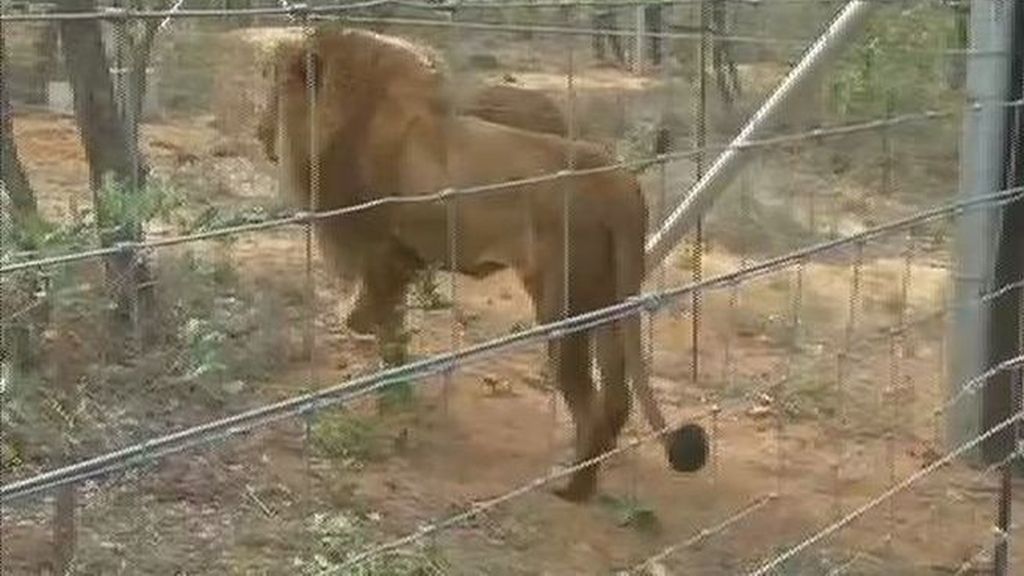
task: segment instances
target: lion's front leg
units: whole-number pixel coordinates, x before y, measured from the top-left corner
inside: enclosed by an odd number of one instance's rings
[[[361,336],[373,335],[375,331],[372,303],[369,297],[368,288],[364,281],[357,288],[358,292],[353,304],[352,308],[345,320],[345,324],[348,329],[354,333]]]
[[[363,273],[363,281],[355,305],[346,322],[349,327],[360,333],[374,332],[382,359],[387,366],[404,363],[406,356],[405,336],[403,332],[405,315],[405,299],[408,288],[422,266],[419,260],[396,243],[391,243],[382,250],[366,260]]]

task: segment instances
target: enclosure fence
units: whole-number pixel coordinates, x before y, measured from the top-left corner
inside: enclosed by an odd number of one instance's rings
[[[889,345],[890,382],[881,386],[892,395],[901,388],[902,347],[912,328],[945,319],[962,307],[979,307],[1006,297],[1021,299],[1024,277],[995,287],[969,300],[919,317],[908,318],[907,292],[911,282],[910,264],[915,255],[914,232],[936,223],[948,223],[972,214],[990,214],[1024,201],[1024,185],[997,190],[976,190],[967,197],[755,263],[745,262],[732,272],[705,277],[702,262],[701,215],[694,216],[697,232],[692,283],[666,287],[659,258],[649,263],[647,281],[659,284],[628,300],[584,314],[574,315],[464,347],[453,324],[451,351],[319,388],[311,367],[307,393],[149,439],[2,485],[0,499],[4,506],[153,464],[174,454],[204,448],[292,418],[309,420],[332,407],[345,406],[400,383],[426,384],[428,377],[443,376],[446,390],[452,375],[470,365],[530,344],[545,343],[638,316],[652,324],[656,316],[677,314],[688,308],[693,320],[695,377],[699,375],[697,355],[701,299],[714,292],[729,292],[729,319],[736,320],[738,291],[756,279],[789,275],[789,307],[785,323],[795,341],[800,337],[806,268],[827,258],[854,256],[850,268],[850,307],[838,352],[818,361],[834,363],[837,408],[826,433],[834,450],[832,498],[835,518],[745,572],[751,576],[770,574],[880,508],[889,506],[877,549],[916,527],[896,524],[893,500],[998,434],[1013,430],[1016,448],[1002,460],[977,473],[979,481],[997,471],[1007,473],[1015,460],[1024,458],[1024,442],[1020,441],[1024,408],[1015,405],[1006,419],[938,456],[926,466],[903,478],[896,476],[894,435],[899,415],[894,399],[885,434],[889,471],[888,488],[847,511],[839,475],[843,465],[845,425],[842,398],[845,377],[858,347],[874,344]],[[530,185],[559,182],[570,190],[581,177],[624,170],[663,169],[669,163],[683,159],[697,161],[699,179],[707,158],[776,148],[793,143],[817,144],[831,138],[882,132],[898,126],[949,120],[998,107],[1019,115],[1024,99],[976,103],[953,110],[930,110],[714,145],[699,137],[697,146],[684,150],[664,152],[593,168],[577,168],[572,157],[564,170],[517,180],[430,191],[417,195],[389,196],[334,210],[318,210],[319,173],[313,168],[310,204],[305,210],[256,222],[49,255],[33,251],[6,254],[0,269],[2,276],[119,256],[135,264],[149,251],[289,227],[302,227],[305,233],[306,346],[312,351],[315,339],[312,232],[314,224],[392,205],[443,203],[453,213],[461,197],[516,192]],[[345,22],[447,27],[451,29],[551,34],[556,36],[593,35],[699,40],[703,43],[795,43],[791,40],[727,35],[706,29],[695,32],[675,32],[580,28],[573,26],[504,25],[453,19],[434,21],[373,16],[352,16],[348,13],[392,6],[451,15],[461,10],[503,7],[579,9],[604,7],[614,9],[695,5],[710,11],[708,1],[692,0],[609,2],[428,3],[380,0],[325,6],[280,2],[280,6],[243,9],[186,9],[180,0],[168,10],[109,9],[100,11],[2,14],[3,24],[34,21],[102,20],[117,23],[132,20],[160,21],[161,28],[176,18],[218,18],[242,16],[284,16],[304,27],[331,16]],[[344,562],[320,573],[370,574],[377,559],[420,543],[590,466],[636,451],[643,445],[660,442],[681,425],[677,418],[662,426],[621,441],[620,445],[595,457],[538,476],[507,491],[426,523],[408,534],[347,555]],[[746,505],[728,511],[686,539],[663,548],[628,568],[626,573],[641,573],[670,557],[726,534],[738,523],[780,508],[792,495],[784,480],[786,461],[784,403],[794,376],[795,343],[782,361],[783,375],[751,392],[752,397],[771,396],[777,455],[775,484]],[[886,246],[903,237],[902,298],[898,299],[895,324],[871,336],[855,336],[856,302],[860,297],[864,251],[870,246]],[[933,408],[935,421],[984,389],[994,377],[1023,371],[1024,351],[965,381]],[[718,401],[686,419],[710,423],[713,443],[720,421],[746,412],[752,403],[746,398]],[[569,140],[577,140],[574,113],[574,55],[569,50],[566,77],[570,115]],[[855,554],[828,573],[844,574],[871,553],[869,549]],[[1013,524],[994,527],[996,545],[1009,545]],[[728,380],[737,360],[726,340],[723,372]],[[986,547],[960,567],[965,573],[980,559]],[[571,209],[566,199],[563,216],[567,235]],[[648,332],[647,355],[652,356],[656,338]],[[448,218],[452,244],[457,240],[454,218]],[[25,309],[2,319],[5,324],[19,319]],[[718,456],[711,455],[712,474],[717,474]],[[454,301],[457,290],[454,277],[450,289]],[[311,114],[311,133],[317,127]],[[680,205],[695,201],[686,196]],[[745,0],[727,4],[752,4]]]

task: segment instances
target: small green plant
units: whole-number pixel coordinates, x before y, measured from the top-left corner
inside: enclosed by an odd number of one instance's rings
[[[181,197],[173,187],[152,177],[149,185],[135,191],[111,178],[107,178],[103,186],[97,193],[97,206],[95,210],[86,210],[69,222],[53,223],[38,217],[30,218],[11,231],[11,235],[4,244],[4,260],[18,260],[12,252],[21,251],[33,257],[40,257],[78,252],[97,246],[97,232],[101,244],[140,238],[141,232],[147,224],[158,219],[170,222],[173,216],[182,205]],[[50,290],[58,290],[77,284],[76,267],[60,267],[45,278]]]
[[[172,216],[183,206],[184,198],[176,189],[169,184],[152,176],[145,186],[135,190],[131,185],[108,176],[97,194],[95,210],[96,222],[105,228],[100,230],[101,237],[124,239],[135,238],[145,225],[155,220],[170,221]]]
[[[404,381],[392,383],[378,391],[377,401],[379,413],[383,413],[408,407],[412,402],[414,397],[411,383]],[[411,333],[404,331],[395,337],[393,341],[381,344],[381,356],[384,367],[389,368],[401,366],[409,362],[408,349],[411,339]]]
[[[190,318],[183,328],[182,338],[189,353],[190,365],[185,379],[190,381],[203,377],[215,376],[224,374],[227,370],[223,357],[224,332],[212,322],[195,318]]]
[[[317,420],[312,430],[313,445],[318,453],[327,458],[358,463],[374,461],[380,459],[384,452],[384,444],[381,432],[373,421],[350,412],[342,412],[337,414],[322,414]]]
[[[16,252],[36,253],[35,256],[41,256],[74,252],[83,250],[92,246],[94,230],[91,222],[81,220],[56,224],[37,217],[26,219],[21,226],[13,227],[9,230],[10,236],[6,238],[3,247],[4,260],[16,259]]]
[[[8,474],[15,472],[24,464],[24,460],[21,454],[22,450],[18,442],[14,440],[9,440],[5,438],[0,443],[0,470]]]
[[[414,285],[414,292],[419,303],[426,310],[437,310],[449,308],[452,304],[440,293],[437,280],[437,267],[431,267],[422,271],[418,276]]]
[[[414,398],[413,388],[411,383],[403,381],[396,383],[381,390],[378,397],[378,409],[382,414],[392,412],[400,411],[407,408],[412,405]]]
[[[64,421],[63,415],[49,407],[49,403],[54,397],[39,374],[33,372],[17,376],[17,381],[7,383],[0,404],[0,424],[5,432],[0,445],[0,473],[7,474],[23,468],[31,469],[46,464],[60,445],[63,431],[59,424]]]
[[[609,495],[601,495],[599,501],[604,507],[613,513],[619,526],[632,528],[640,532],[649,533],[656,532],[661,526],[654,510],[644,505],[634,498],[620,498]]]

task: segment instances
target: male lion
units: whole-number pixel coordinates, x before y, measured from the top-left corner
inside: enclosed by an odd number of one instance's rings
[[[579,168],[603,167],[614,163],[598,145],[523,130],[449,112],[444,79],[435,56],[402,40],[357,30],[317,28],[304,46],[281,45],[274,64],[278,145],[283,188],[304,206],[310,202],[311,145],[318,159],[319,185],[315,208],[321,212],[389,196],[409,196],[523,179],[563,171],[571,154]],[[626,170],[606,170],[469,196],[451,196],[440,202],[389,204],[316,223],[318,241],[326,260],[342,274],[360,276],[365,285],[364,300],[379,341],[394,337],[399,305],[415,272],[431,264],[476,278],[504,269],[515,269],[532,300],[538,320],[545,323],[612,305],[639,293],[644,275],[644,245],[647,211],[637,180]],[[595,330],[597,356],[604,387],[598,394],[592,381],[588,334],[576,332],[549,343],[548,352],[576,428],[576,458],[583,462],[612,448],[631,408],[626,373],[635,386],[646,385],[637,316]],[[559,495],[574,502],[589,499],[597,488],[597,464],[576,471]],[[311,123],[307,71],[312,71],[316,105]],[[563,205],[572,206],[566,231]]]
[[[458,112],[493,122],[525,130],[556,135],[566,135],[568,130],[566,121],[560,109],[550,97],[543,92],[506,83],[484,86],[473,94],[469,103]],[[277,91],[275,86],[270,86],[256,129],[256,135],[268,160],[277,162]],[[345,321],[347,327],[355,333],[364,334],[372,332],[374,328],[372,314],[368,308],[367,285],[359,286],[357,296]],[[271,67],[263,73],[272,72]]]

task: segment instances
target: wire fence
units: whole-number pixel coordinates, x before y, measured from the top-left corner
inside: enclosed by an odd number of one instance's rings
[[[131,18],[156,19],[175,18],[218,18],[261,15],[271,16],[284,15],[300,17],[312,14],[325,14],[391,6],[412,8],[426,11],[447,13],[457,9],[482,9],[497,10],[513,8],[541,9],[546,8],[620,8],[688,6],[700,6],[700,0],[673,0],[662,2],[646,2],[641,0],[632,2],[417,2],[406,0],[370,0],[362,2],[352,2],[341,4],[320,5],[297,2],[280,2],[279,5],[245,9],[217,9],[213,8],[198,10],[171,8],[164,10],[140,10],[116,6],[103,10],[66,12],[52,11],[3,15],[5,21],[18,21],[78,19],[108,19]],[[823,0],[797,0],[800,4],[824,4],[837,3]],[[758,3],[742,0],[734,1],[728,2],[740,5]]]
[[[208,553],[228,545],[222,527],[263,525],[281,541],[245,559],[232,552],[211,570],[292,568],[315,574],[513,572],[504,561],[593,571],[597,565],[635,572],[768,573],[787,566],[815,573],[810,554],[833,540],[839,548],[825,572],[843,574],[879,555],[892,567],[960,552],[899,545],[901,537],[932,528],[913,496],[940,510],[972,514],[950,530],[972,549],[953,569],[971,570],[994,544],[977,549],[979,504],[925,491],[926,481],[951,486],[965,476],[955,462],[1024,418],[1020,410],[963,444],[940,451],[943,419],[1023,365],[1018,355],[946,390],[944,324],[959,312],[1020,299],[1024,278],[985,287],[964,303],[937,298],[927,258],[949,267],[948,231],[966,216],[993,214],[1021,203],[1024,189],[982,190],[945,203],[932,192],[950,171],[921,175],[908,166],[949,164],[949,127],[996,108],[1018,116],[1024,100],[963,103],[942,93],[924,102],[881,89],[890,102],[879,115],[866,61],[853,57],[833,82],[829,119],[818,109],[768,135],[737,144],[728,137],[744,106],[762,99],[751,79],[763,59],[751,58],[739,67],[749,85],[731,110],[709,96],[723,45],[784,50],[807,43],[747,21],[724,30],[706,1],[657,2],[664,20],[648,29],[648,2],[421,3],[385,0],[336,5],[281,2],[269,6],[198,10],[181,1],[157,10],[126,9],[2,14],[3,26],[94,21],[113,26],[122,53],[136,46],[130,23],[151,21],[168,38],[190,39],[171,22],[287,17],[299,28],[326,21],[410,30],[443,27],[445,36],[410,36],[442,47],[454,80],[499,73],[480,53],[497,54],[521,77],[565,98],[566,140],[603,139],[613,161],[579,167],[572,152],[561,170],[436,189],[419,189],[325,210],[332,177],[314,161],[307,204],[297,211],[270,206],[225,219],[212,202],[189,225],[156,227],[109,243],[104,234],[51,229],[8,250],[10,188],[5,184],[3,278],[5,482],[0,490],[6,536],[16,540],[2,560],[15,571],[31,564],[21,543],[39,539],[41,504],[54,505],[53,565],[103,571],[111,551],[146,551],[160,539],[179,552],[190,538]],[[314,230],[393,207],[443,207],[447,267],[457,268],[465,235],[457,206],[473,197],[500,206],[541,185],[563,193],[563,307],[554,321],[509,321],[530,308],[505,285],[448,276],[448,290],[441,297],[434,271],[418,286],[407,342],[422,359],[364,347],[326,303],[338,299],[329,274],[314,258]],[[632,298],[583,313],[571,313],[571,216],[586,208],[588,178],[632,172],[643,187],[655,231],[716,154],[741,153],[751,163],[679,253],[647,272],[646,289]],[[652,394],[631,400],[649,419],[652,404],[669,417],[627,424],[618,446],[539,474],[537,464],[556,460],[562,419],[555,386],[523,370],[539,363],[536,348],[594,333],[632,317],[643,317]],[[622,529],[663,515],[670,529],[600,558],[591,551],[565,553],[561,535],[579,515],[542,498],[545,488],[598,464],[619,499]],[[158,119],[127,119],[135,163],[154,162],[156,181],[180,182],[191,200],[215,197],[208,182],[217,171],[258,172],[256,163],[214,141],[208,159],[184,157],[174,139],[203,132],[192,111]],[[32,165],[47,154],[43,139],[66,123],[16,107],[15,138],[48,211],[48,178]],[[698,422],[709,433],[708,472],[673,480],[662,462],[683,424]],[[589,43],[595,37],[624,39],[631,61],[613,82]],[[636,95],[619,126],[600,128],[603,83]],[[734,14],[815,7],[834,12],[834,2],[718,2]],[[909,45],[870,56],[884,62],[895,54],[974,55],[970,46]],[[633,28],[577,27],[595,9],[629,15]],[[681,492],[709,503],[685,522],[662,509]],[[434,399],[432,380],[440,379],[438,410],[385,407],[412,392]],[[469,441],[436,429],[522,435],[523,442]],[[142,571],[189,564],[171,552],[151,562],[134,552],[130,561]],[[121,208],[133,219],[164,211],[164,198]],[[121,293],[130,294],[126,325],[104,326]],[[40,325],[42,362],[34,367],[21,344]],[[1019,449],[968,480],[976,485],[1024,456]],[[522,535],[529,516],[555,533],[547,543]],[[680,58],[672,40],[700,40],[695,59]],[[362,485],[363,497],[331,490],[343,475]],[[250,97],[252,82],[228,91],[228,109]],[[646,143],[652,129],[676,134],[669,146]],[[674,64],[657,66],[657,50],[645,44],[659,38]],[[307,95],[317,98],[314,61],[306,58]],[[922,1],[903,16],[908,23],[928,9],[947,10]],[[117,100],[133,103],[132,83],[118,83]],[[844,271],[850,273],[847,302],[836,305]],[[242,375],[245,363],[267,388],[259,391]],[[373,458],[383,435],[391,446],[383,463]],[[672,118],[686,103],[695,109],[692,122]],[[218,389],[234,390],[208,407],[197,408]],[[877,475],[858,469],[878,450]],[[52,417],[57,435],[30,432]],[[178,490],[188,503],[176,508],[162,503]],[[319,129],[314,98],[309,127],[313,142]],[[436,494],[454,490],[454,503],[439,506]],[[399,482],[421,477],[423,487],[398,489]],[[155,302],[165,329],[144,311]],[[478,378],[489,391],[481,397],[469,392]],[[543,23],[507,17],[520,9]],[[97,221],[104,198],[93,190]],[[993,539],[1008,545],[1012,526]],[[549,416],[527,416],[546,403]],[[131,345],[117,344],[130,325]],[[213,476],[195,485],[196,469]],[[387,512],[355,513],[374,505]]]
[[[22,481],[6,484],[1,494],[4,499],[21,498],[39,491],[75,483],[195,446],[246,432],[254,427],[268,425],[282,418],[298,416],[355,400],[389,386],[455,370],[465,364],[531,341],[562,338],[568,334],[590,330],[644,312],[655,312],[698,291],[720,289],[803,263],[821,254],[844,249],[973,207],[1018,201],[1024,194],[1023,187],[939,208],[850,237],[814,246],[696,284],[643,295],[617,305],[512,334],[503,338],[380,372],[249,412],[144,442],[98,458]],[[967,395],[975,393],[992,376],[1017,366],[1019,358],[1001,364],[965,383],[949,401],[951,406]],[[1019,282],[979,299],[978,304],[1015,289]],[[675,426],[655,432],[654,437],[661,436],[671,431]]]

